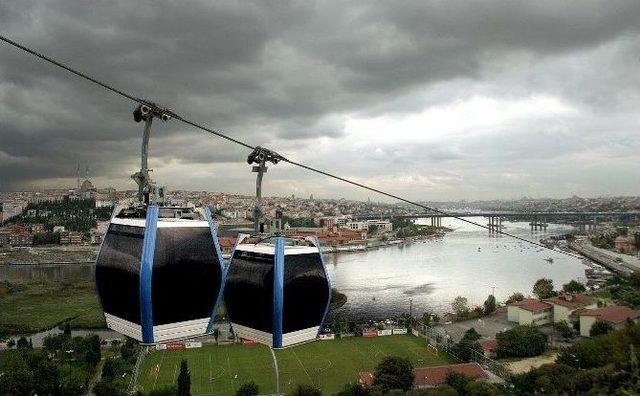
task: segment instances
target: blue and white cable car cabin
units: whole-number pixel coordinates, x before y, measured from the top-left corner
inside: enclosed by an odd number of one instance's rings
[[[227,273],[224,294],[226,310],[236,335],[242,338],[256,341],[274,348],[281,348],[316,339],[327,313],[330,301],[331,289],[326,269],[317,242],[309,239],[286,238],[281,236],[274,236],[252,243],[242,243],[248,239],[240,239],[234,250]]]
[[[108,327],[144,343],[154,343],[205,335],[213,320],[223,283],[223,266],[214,223],[209,212],[193,208],[182,208],[150,205],[122,209],[114,213],[96,262],[95,281]]]
[[[154,343],[205,335],[212,324],[224,281],[222,256],[217,237],[217,232],[209,211],[191,207],[177,207],[164,204],[164,188],[157,187],[150,177],[147,162],[149,141],[153,117],[166,121],[171,120],[171,112],[150,102],[145,102],[137,107],[133,113],[135,122],[145,122],[141,151],[141,169],[132,175],[138,186],[138,203],[115,210],[96,261],[95,270],[95,282],[108,327],[144,343]]]

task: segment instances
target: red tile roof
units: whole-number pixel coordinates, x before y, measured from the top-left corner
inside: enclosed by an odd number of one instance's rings
[[[552,305],[542,301],[535,299],[524,299],[524,300],[510,304],[512,306],[516,306],[520,308],[534,313],[544,311],[552,308]]]
[[[233,237],[218,237],[219,243],[222,248],[230,248],[234,247],[236,242],[237,238]]]
[[[449,372],[455,372],[469,376],[475,379],[488,379],[489,377],[479,364],[475,363],[464,363],[460,364],[456,364],[430,367],[416,368],[413,370],[414,376],[414,386],[419,388],[432,387],[437,387],[446,383],[446,378]]]
[[[487,380],[489,377],[479,364],[475,363],[463,363],[459,364],[455,364],[429,367],[413,368],[414,378],[414,386],[417,388],[429,388],[441,386],[446,383],[446,378],[449,372],[455,372],[466,375],[472,378],[477,379]],[[360,382],[369,388],[373,383],[374,378],[372,372],[359,372]]]
[[[628,319],[636,319],[640,317],[640,311],[637,311],[625,306],[609,306],[601,308],[584,310],[584,311],[580,313],[580,316],[594,316],[601,320],[616,324],[622,323]]]
[[[495,350],[498,346],[498,341],[495,339],[487,339],[479,342],[483,349],[487,351],[491,351]]]
[[[593,297],[578,294],[574,295],[568,294],[570,295],[561,295],[550,298],[542,301],[562,306],[570,309],[574,309],[583,308],[588,305],[592,304],[594,301]]]
[[[373,384],[373,373],[369,372],[361,372],[359,373],[360,381],[365,387],[371,387]]]

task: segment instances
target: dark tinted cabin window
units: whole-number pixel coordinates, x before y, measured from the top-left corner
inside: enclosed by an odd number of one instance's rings
[[[285,255],[284,290],[283,332],[287,333],[320,325],[327,306],[330,290],[319,252],[314,254]]]
[[[272,333],[273,313],[273,304],[274,300],[273,293],[273,256],[264,254],[236,250],[227,277],[225,288],[225,305],[232,322],[254,329],[269,333]]]
[[[152,304],[154,325],[158,325],[210,317],[220,290],[221,274],[221,269],[216,256],[216,252],[210,229],[206,227],[158,227],[157,232],[152,279]]]
[[[96,265],[96,284],[103,308],[105,312],[134,323],[140,324],[139,284],[140,261],[145,228],[111,224],[104,240]]]

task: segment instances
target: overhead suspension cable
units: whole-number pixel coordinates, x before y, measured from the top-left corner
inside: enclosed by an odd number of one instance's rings
[[[144,104],[167,114],[173,118],[193,127],[204,131],[236,144],[252,150],[254,150],[258,147],[227,135],[221,131],[213,129],[184,118],[170,110],[162,108],[158,108],[156,104],[150,101],[136,97],[126,92],[116,88],[36,51],[14,41],[4,36],[0,35],[0,40],[65,70],[121,96],[140,104]],[[287,158],[280,155],[273,151],[271,151],[279,160],[321,175],[359,187],[415,206],[431,212],[430,214],[438,214],[446,217],[450,217],[475,226],[503,235],[546,249],[576,258],[582,258],[579,256],[563,250],[556,250],[538,242],[534,241],[506,232],[499,228],[495,229],[491,227],[472,221],[445,211],[422,204],[349,179],[322,170]]]

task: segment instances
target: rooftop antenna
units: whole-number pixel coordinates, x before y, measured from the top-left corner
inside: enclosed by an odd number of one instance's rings
[[[133,113],[134,119],[137,122],[145,121],[141,151],[141,167],[139,171],[130,176],[138,185],[138,201],[146,205],[155,203],[158,197],[156,196],[159,191],[154,182],[150,177],[149,172],[153,170],[148,168],[148,149],[152,123],[154,116],[165,122],[171,119],[171,113],[168,109],[162,108],[151,102],[147,102],[137,106]],[[160,188],[160,193],[164,190]]]
[[[262,215],[263,215],[261,206],[262,200],[262,195],[261,191],[263,176],[267,171],[268,167],[265,165],[267,161],[276,165],[283,157],[272,151],[258,146],[254,150],[248,157],[247,160],[247,164],[258,164],[252,167],[252,172],[257,173],[256,184],[256,199],[253,211],[254,225],[254,232],[259,233],[264,232],[264,226],[261,222]]]

